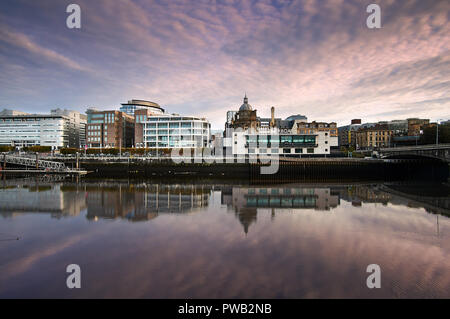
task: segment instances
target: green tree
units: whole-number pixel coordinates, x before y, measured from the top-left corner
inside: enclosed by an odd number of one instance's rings
[[[0,152],[9,152],[14,150],[14,147],[10,146],[0,146]]]
[[[74,148],[62,148],[61,150],[60,148],[60,153],[64,155],[72,154],[76,154],[78,151],[78,149]]]

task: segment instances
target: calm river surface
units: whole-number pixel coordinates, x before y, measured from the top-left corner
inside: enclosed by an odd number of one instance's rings
[[[228,185],[220,182],[182,182],[84,181],[80,182],[22,179],[0,181],[0,298],[37,297],[77,298],[81,297],[122,298],[379,298],[450,298],[450,210],[449,187],[444,185],[406,185],[361,183],[345,184]],[[77,263],[81,268],[81,289],[68,289],[66,285],[66,266]],[[381,289],[369,289],[366,284],[367,268],[371,263],[381,266]]]

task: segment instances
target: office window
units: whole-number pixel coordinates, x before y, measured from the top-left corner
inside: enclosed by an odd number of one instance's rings
[[[280,142],[283,143],[292,143],[292,136],[281,136],[280,138]]]
[[[257,137],[256,135],[252,135],[248,136],[247,134],[246,139],[248,144],[249,143],[256,144],[257,142]]]
[[[315,136],[305,136],[305,143],[311,143],[309,144],[314,143],[315,143]]]
[[[307,153],[311,154],[314,153],[314,149],[312,148],[308,148],[307,151]]]
[[[303,153],[303,149],[301,148],[296,148],[295,151],[295,153],[299,154]]]

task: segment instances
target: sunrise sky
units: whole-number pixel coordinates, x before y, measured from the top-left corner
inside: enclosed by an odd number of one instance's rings
[[[223,128],[227,110],[238,110],[245,92],[259,116],[270,116],[270,106],[276,106],[276,116],[284,118],[292,114],[304,114],[311,120],[335,121],[340,125],[346,124],[353,118],[361,118],[364,122],[424,116],[433,120],[450,118],[450,0],[268,0],[258,1],[242,0],[160,0],[156,1],[108,0],[28,0],[0,0],[0,110],[4,108],[33,112],[46,112],[57,107],[73,109],[84,112],[88,106],[103,109],[118,109],[121,103],[134,98],[155,101],[172,113],[207,117],[215,128]],[[372,2],[381,6],[382,29],[368,29],[366,25],[366,8]],[[66,8],[71,2],[81,6],[81,29],[67,29],[66,24]]]

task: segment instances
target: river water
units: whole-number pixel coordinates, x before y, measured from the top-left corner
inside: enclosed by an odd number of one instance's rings
[[[450,298],[450,203],[448,186],[429,184],[338,183],[267,185],[231,185],[218,181],[197,182],[191,181],[173,182],[90,180],[78,182],[34,179],[0,181],[0,298],[32,297],[41,298],[318,298]],[[81,270],[81,289],[69,289],[66,284],[68,264],[78,264]],[[367,267],[372,264],[379,265],[381,288],[369,289],[366,282],[368,276]]]

